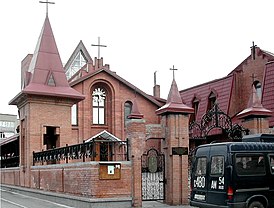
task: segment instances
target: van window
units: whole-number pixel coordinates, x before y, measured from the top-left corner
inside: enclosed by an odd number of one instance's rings
[[[236,171],[238,175],[264,175],[265,173],[265,164],[263,155],[236,155]]]
[[[270,165],[271,173],[274,174],[274,155],[270,155],[269,157]]]
[[[224,167],[224,156],[213,156],[211,159],[211,169],[210,174],[213,175],[223,175]]]
[[[205,157],[199,157],[201,158],[197,158],[196,168],[195,172],[195,176],[205,175],[206,174],[206,170],[207,158]]]

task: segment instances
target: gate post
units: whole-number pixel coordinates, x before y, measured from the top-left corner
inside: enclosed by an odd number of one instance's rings
[[[189,115],[194,112],[194,109],[184,105],[180,96],[175,80],[173,80],[166,104],[155,112],[161,116],[161,124],[165,132],[165,138],[161,144],[162,150],[165,155],[166,184],[165,193],[165,203],[172,205],[188,204],[188,159],[189,137]]]
[[[143,119],[132,119],[127,122],[127,136],[129,143],[129,157],[132,162],[132,206],[135,207],[142,207],[142,184],[140,183],[142,179],[141,166],[141,157],[143,153],[144,149],[145,139],[145,120]]]

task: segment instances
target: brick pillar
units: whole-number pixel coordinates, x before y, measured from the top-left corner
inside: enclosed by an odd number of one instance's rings
[[[142,182],[141,163],[141,157],[143,153],[144,149],[145,141],[145,121],[142,119],[132,119],[127,122],[127,137],[129,141],[129,155],[130,159],[132,162],[132,206],[135,207],[142,207],[142,187],[141,180]]]
[[[245,119],[243,122],[243,126],[248,129],[249,129],[249,134],[253,134],[266,133],[270,133],[269,126],[269,122],[268,118],[259,118],[254,117],[254,118]]]
[[[162,141],[162,146],[166,161],[165,160],[166,178],[167,180],[165,192],[165,203],[172,205],[184,205],[188,204],[188,196],[189,192],[188,187],[188,154],[181,155],[177,155],[172,152],[172,148],[189,148],[189,134],[188,130],[189,114],[168,114],[163,116],[162,117],[162,124],[164,124],[166,131],[166,137],[164,141]]]

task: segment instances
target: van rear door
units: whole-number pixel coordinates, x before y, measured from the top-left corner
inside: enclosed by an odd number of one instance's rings
[[[207,173],[208,165],[209,151],[210,147],[204,147],[196,149],[193,167],[192,171],[191,180],[192,186],[191,184],[192,189],[191,196],[191,200],[196,201],[199,203],[206,203],[207,198],[207,194],[208,184],[206,175]]]
[[[215,146],[211,146],[210,151],[209,157],[208,180],[208,185],[207,200],[206,200],[208,204],[212,204],[217,205],[224,206],[226,205],[227,197],[227,191],[229,178],[228,171],[225,166],[228,166],[228,161],[227,146],[225,145],[213,145]]]

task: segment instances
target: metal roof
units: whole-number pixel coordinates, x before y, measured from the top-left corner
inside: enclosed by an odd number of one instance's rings
[[[85,141],[86,142],[90,142],[96,139],[98,139],[102,138],[106,140],[113,141],[121,141],[121,139],[120,139],[108,132],[108,131],[105,130],[101,132],[92,137]]]

